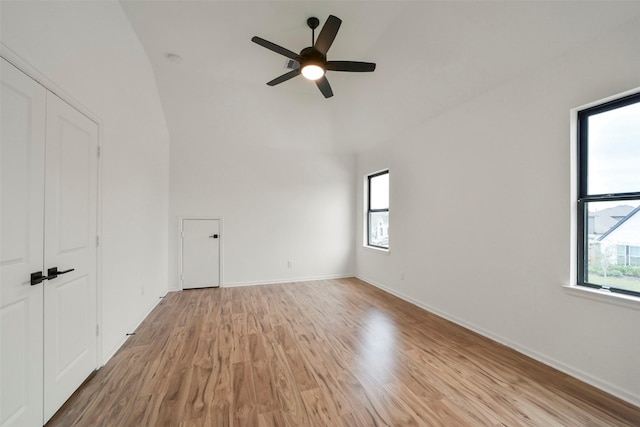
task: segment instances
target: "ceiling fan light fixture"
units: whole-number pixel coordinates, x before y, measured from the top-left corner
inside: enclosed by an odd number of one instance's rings
[[[322,77],[323,77],[325,73],[325,69],[319,65],[315,64],[307,64],[302,67],[301,72],[304,77],[309,80],[317,80]]]
[[[333,15],[329,15],[316,40],[314,30],[319,26],[319,20],[315,17],[311,17],[307,20],[307,24],[312,31],[312,45],[301,50],[299,54],[257,36],[252,37],[251,41],[263,47],[288,58],[286,67],[289,71],[266,83],[269,86],[275,86],[301,75],[308,80],[314,81],[319,90],[325,98],[333,97],[333,92],[325,75],[327,71],[356,72],[371,72],[375,70],[376,64],[367,62],[351,61],[327,61],[327,52],[333,43],[342,22],[339,18]]]

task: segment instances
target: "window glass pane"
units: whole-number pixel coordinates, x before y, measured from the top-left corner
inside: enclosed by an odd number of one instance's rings
[[[368,239],[369,245],[387,248],[389,247],[389,236],[388,232],[389,224],[389,212],[369,212],[369,234]]]
[[[633,291],[640,292],[640,257],[635,257],[636,247],[640,247],[640,200],[639,201],[589,202],[586,207],[588,212],[588,239],[585,260],[586,269],[585,278],[588,283]]]
[[[626,263],[626,252],[627,246],[622,245],[618,245],[617,248],[617,264],[620,264],[625,265]]]
[[[389,173],[383,174],[370,178],[370,209],[374,210],[377,209],[389,209]]]
[[[613,193],[636,192],[640,191],[640,128],[640,102],[630,105],[590,116],[588,120],[588,194],[608,194]]]

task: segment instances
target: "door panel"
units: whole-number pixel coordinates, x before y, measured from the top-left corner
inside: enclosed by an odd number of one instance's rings
[[[0,185],[0,233],[1,237],[0,258],[0,426],[42,425],[43,398],[42,369],[43,341],[43,284],[30,286],[30,273],[43,271],[43,231],[45,136],[44,131],[46,90],[3,59],[1,64],[0,113],[1,144],[0,157],[1,170]]]
[[[182,234],[183,238],[182,247],[182,289],[194,288],[215,287],[220,285],[219,275],[220,239],[220,221],[215,219],[184,219]]]
[[[58,341],[60,345],[58,351],[56,372],[60,373],[70,369],[77,360],[85,353],[88,346],[87,334],[85,332],[86,325],[92,321],[86,309],[77,309],[85,306],[88,298],[89,286],[85,276],[78,279],[69,281],[56,286],[55,292],[59,297],[57,302],[58,306],[56,312],[59,316],[51,321],[58,323],[58,329],[66,332],[59,335]]]
[[[44,306],[46,322],[44,328],[44,420],[48,420],[96,367],[96,267],[97,151],[98,129],[96,124],[51,93],[47,93],[47,126],[45,204],[45,260],[47,269],[57,267],[59,271],[74,270],[47,281],[44,288]]]

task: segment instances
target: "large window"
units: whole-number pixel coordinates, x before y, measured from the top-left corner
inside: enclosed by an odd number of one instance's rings
[[[640,296],[640,93],[578,111],[578,285],[608,290],[616,292]]]
[[[367,176],[367,245],[373,247],[385,249],[389,249],[389,171],[387,170]]]

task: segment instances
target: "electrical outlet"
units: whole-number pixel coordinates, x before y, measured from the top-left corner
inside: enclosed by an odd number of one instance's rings
[[[288,268],[292,268],[292,261],[288,261],[287,266]]]
[[[145,290],[144,286],[141,286],[141,296],[144,296],[145,292]]]
[[[403,272],[401,272],[400,277],[401,280],[405,280],[405,273]]]

